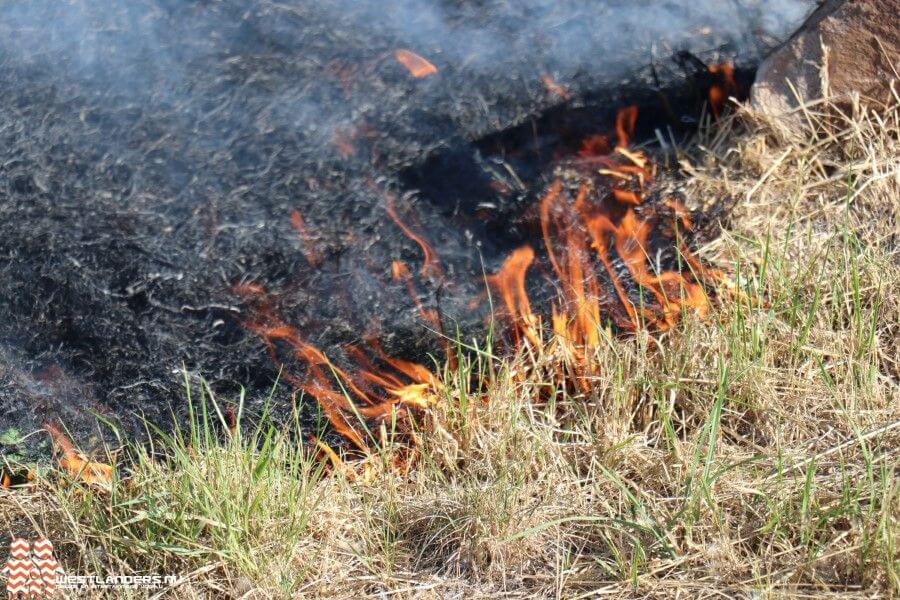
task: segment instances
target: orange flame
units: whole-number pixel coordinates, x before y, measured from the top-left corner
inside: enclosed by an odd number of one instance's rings
[[[541,80],[548,92],[565,100],[569,100],[570,94],[566,88],[558,84],[548,75],[545,74],[541,76]]]
[[[617,148],[624,148],[629,145],[633,134],[638,114],[638,110],[636,106],[630,106],[620,110],[617,115],[615,127],[618,139],[618,143]]]
[[[711,85],[708,93],[708,97],[711,109],[716,119],[720,117],[726,100],[731,96],[736,95],[738,87],[734,78],[734,68],[732,64],[728,62],[716,65],[711,65],[707,67],[709,72],[717,81]]]
[[[580,188],[573,207],[563,206],[560,201],[564,199],[561,182],[557,180],[551,186],[541,204],[541,222],[543,237],[549,260],[562,286],[562,298],[565,304],[563,308],[572,315],[563,313],[554,306],[552,324],[557,335],[573,343],[594,346],[599,342],[598,327],[601,322],[601,299],[600,286],[590,259],[590,247],[584,226],[570,208],[577,212],[583,210],[589,188],[583,184]],[[563,234],[565,238],[557,249],[556,236]]]
[[[619,112],[615,126],[618,143],[613,150],[603,136],[587,140],[572,167],[581,175],[581,181],[571,185],[572,178],[558,178],[549,187],[538,208],[544,249],[560,292],[558,301],[551,306],[552,343],[580,358],[579,365],[590,373],[592,367],[585,350],[599,346],[604,320],[628,332],[645,326],[661,330],[674,326],[682,312],[690,309],[703,317],[710,305],[702,283],[722,275],[701,265],[672,230],[693,228],[689,210],[675,198],[648,203],[646,191],[655,178],[655,165],[642,151],[629,148],[637,118],[637,107],[629,107]],[[235,285],[235,292],[249,300],[251,316],[244,325],[260,337],[287,381],[316,400],[337,433],[366,455],[373,439],[371,425],[389,425],[415,442],[411,417],[434,406],[442,386],[433,373],[422,365],[388,356],[374,340],[344,349],[354,368],[344,370],[278,316],[266,291],[255,283]],[[540,351],[545,345],[541,316],[533,310],[526,283],[529,268],[536,262],[536,251],[529,245],[514,250],[486,283],[496,292],[517,345]],[[421,276],[441,277],[441,267],[437,256],[422,234],[398,216],[393,195],[385,192],[385,209],[392,220],[424,253]],[[676,242],[688,269],[663,269],[652,256],[651,235],[655,232]],[[416,292],[413,274],[407,264],[397,259],[390,266],[394,281],[405,285],[422,319],[441,329],[436,311],[424,308]],[[288,351],[305,366],[302,376],[284,368],[278,354]],[[344,472],[347,466],[333,450],[317,442],[336,470]],[[294,229],[306,231],[297,212]],[[671,228],[660,227],[662,218],[671,218]],[[587,378],[577,385],[588,386]]]
[[[309,233],[301,214],[298,210],[293,210],[291,216],[291,224],[300,237],[304,245],[306,259],[310,265],[315,266],[321,263],[322,257],[318,250],[312,237]]]
[[[401,431],[408,430],[410,409],[418,410],[430,406],[436,399],[440,384],[428,369],[414,363],[388,357],[374,341],[369,342],[368,352],[357,347],[347,347],[347,355],[357,363],[358,368],[352,371],[342,369],[336,365],[320,350],[303,339],[297,329],[283,322],[277,315],[267,294],[257,284],[240,284],[235,286],[235,292],[252,302],[253,319],[244,324],[259,337],[268,348],[272,360],[283,373],[284,378],[297,388],[315,399],[336,431],[360,450],[367,453],[371,439],[369,425],[384,423],[390,428],[396,426]],[[305,378],[288,371],[279,358],[277,345],[287,345],[294,357],[306,366]],[[372,353],[384,366],[379,368],[367,353]]]
[[[60,466],[69,472],[72,478],[90,485],[107,485],[112,482],[113,470],[110,465],[90,461],[79,452],[69,438],[56,426],[49,422],[45,422],[42,427],[49,432],[55,443],[63,455],[59,461]]]
[[[589,136],[582,141],[582,146],[578,152],[578,156],[586,158],[609,154],[611,150],[608,137],[604,135],[597,134]]]
[[[397,61],[408,70],[411,75],[416,78],[422,78],[437,73],[438,71],[437,67],[421,56],[407,49],[395,49],[394,54]]]
[[[423,320],[435,328],[436,331],[440,331],[441,327],[437,312],[433,310],[424,308],[415,289],[412,275],[407,265],[403,261],[395,260],[392,264],[392,277],[396,283],[405,283],[410,297],[416,306],[419,313]]]
[[[597,171],[601,179],[584,178],[573,199],[566,190],[560,178],[552,183],[540,204],[540,221],[546,254],[560,288],[560,304],[552,307],[552,328],[557,338],[569,344],[571,348],[596,346],[599,342],[599,325],[608,318],[621,329],[631,332],[642,325],[664,330],[675,324],[682,310],[691,309],[702,316],[708,312],[708,299],[702,286],[695,278],[709,274],[685,248],[678,248],[693,272],[658,271],[650,257],[650,234],[657,230],[659,208],[644,206],[644,191],[654,178],[654,166],[641,152],[627,148],[637,119],[637,108],[629,107],[619,112],[615,125],[619,143],[613,154],[604,156],[583,153],[589,165],[598,163],[603,167]],[[523,337],[535,346],[541,342],[539,319],[532,311],[525,285],[525,273],[536,257],[531,247],[513,251],[489,282],[499,292],[508,313],[514,321],[517,344]],[[685,230],[691,230],[692,223],[685,207],[674,199],[664,203]],[[646,295],[639,303],[629,293],[625,275]],[[608,281],[612,289],[607,289],[602,281]]]
[[[421,270],[421,275],[427,277],[433,277],[440,280],[443,276],[442,271],[438,257],[430,245],[423,236],[415,231],[402,221],[396,211],[394,204],[394,196],[388,192],[384,192],[385,208],[389,216],[392,220],[402,231],[407,237],[419,245],[424,255],[424,261]]]
[[[653,228],[652,221],[637,216],[632,208],[628,208],[619,223],[614,223],[607,215],[599,214],[587,218],[587,226],[601,260],[615,286],[616,290],[634,325],[638,325],[636,315],[641,316],[648,325],[666,329],[674,325],[682,308],[692,308],[702,315],[707,313],[708,302],[702,287],[678,272],[668,271],[656,274],[651,271],[651,262],[648,251],[648,237]],[[612,266],[610,249],[614,249],[636,283],[653,294],[658,305],[657,309],[646,307],[638,310],[624,292],[620,278]]]
[[[0,488],[7,488],[31,485],[35,478],[35,474],[32,470],[25,468],[11,470],[3,466],[0,470]]]
[[[500,296],[507,310],[507,315],[515,329],[519,342],[518,333],[523,334],[532,344],[539,345],[538,324],[537,318],[532,311],[525,284],[526,272],[534,260],[534,250],[529,246],[524,246],[512,252],[497,273],[487,277],[488,282]]]

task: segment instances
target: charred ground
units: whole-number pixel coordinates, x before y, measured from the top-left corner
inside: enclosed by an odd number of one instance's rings
[[[390,280],[391,260],[420,264],[421,252],[384,213],[384,192],[396,194],[398,210],[418,223],[441,257],[449,284],[421,281],[422,302],[439,309],[449,327],[478,331],[485,315],[466,307],[481,288],[481,274],[499,265],[505,250],[530,234],[521,217],[540,192],[556,157],[584,134],[609,131],[617,107],[640,103],[653,126],[688,127],[703,88],[677,52],[689,52],[710,64],[729,59],[750,68],[767,42],[757,6],[743,5],[735,22],[702,7],[666,24],[640,27],[642,4],[530,3],[515,10],[493,2],[348,4],[135,1],[100,10],[79,2],[4,6],[0,32],[0,363],[0,414],[4,425],[28,432],[49,418],[83,432],[97,412],[135,432],[141,415],[163,424],[180,394],[182,364],[192,376],[203,375],[225,392],[247,384],[250,398],[265,398],[278,373],[259,341],[241,327],[245,307],[232,286],[252,281],[271,291],[283,316],[326,352],[375,334],[393,354],[418,358],[439,348],[418,319],[404,287]],[[408,47],[435,63],[438,74],[414,79],[393,57],[393,49]],[[512,161],[524,184],[515,194],[497,192],[492,173]],[[304,242],[290,224],[293,210],[301,214],[321,260],[312,265]],[[565,89],[564,96],[541,81],[546,74]],[[291,389],[275,390],[275,401],[287,403]]]

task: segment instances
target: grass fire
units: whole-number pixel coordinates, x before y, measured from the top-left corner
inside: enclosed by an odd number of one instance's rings
[[[900,343],[898,44],[883,5],[869,0],[627,3],[394,0],[331,3],[131,0],[108,7],[40,0],[0,6],[0,373],[0,524],[19,561],[23,542],[42,564],[48,547],[64,571],[19,570],[10,585],[85,597],[283,598],[892,597],[900,593]]]
[[[629,147],[639,111],[633,106],[620,110],[615,122],[616,146],[602,154],[586,154],[583,149],[575,161],[564,166],[577,191],[573,199],[564,191],[562,178],[554,179],[538,206],[544,255],[552,270],[551,285],[560,292],[547,319],[533,312],[525,278],[537,255],[530,245],[512,251],[495,274],[485,276],[487,292],[493,291],[501,302],[501,319],[515,345],[543,356],[553,344],[564,344],[570,353],[581,357],[582,371],[590,374],[589,355],[599,346],[601,329],[608,326],[629,334],[644,329],[660,331],[674,327],[685,310],[702,317],[708,314],[710,300],[704,283],[713,283],[712,275],[722,275],[702,265],[689,249],[685,238],[692,234],[692,222],[680,199],[656,197],[654,206],[645,202],[655,175],[654,163],[641,151]],[[386,445],[386,433],[416,441],[414,425],[436,403],[441,386],[439,375],[421,364],[387,356],[374,339],[366,339],[365,348],[351,344],[342,349],[353,366],[348,371],[336,366],[320,349],[303,340],[297,328],[282,321],[269,296],[257,283],[237,284],[235,292],[249,301],[252,310],[244,325],[264,342],[282,377],[304,395],[314,400],[333,428],[352,451],[367,454]],[[405,221],[397,211],[393,194],[385,193],[385,209],[391,220],[421,250],[420,278],[444,279],[438,254],[419,231],[420,224]],[[410,270],[402,260],[394,260],[391,265],[392,279],[405,284],[419,316],[435,336],[445,337],[437,311],[423,307]],[[298,212],[294,211],[290,220],[305,244],[307,260],[315,266],[320,260],[310,248],[310,237]],[[281,345],[299,362],[299,372],[284,368]],[[444,339],[445,355],[438,357],[438,364],[449,360],[456,367],[453,345]],[[474,389],[486,389],[486,381],[473,381]],[[650,245],[651,235],[663,242]],[[673,267],[662,267],[663,257]],[[575,382],[580,388],[590,387],[584,382]]]

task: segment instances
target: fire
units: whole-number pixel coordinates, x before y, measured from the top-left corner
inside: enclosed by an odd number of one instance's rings
[[[60,466],[68,471],[73,479],[80,481],[89,485],[107,485],[112,482],[113,470],[111,466],[106,464],[90,461],[79,452],[69,438],[54,424],[46,422],[42,425],[51,436],[55,444],[63,454],[59,461]]]
[[[367,339],[365,344],[344,346],[343,353],[352,366],[345,369],[336,364],[318,348],[304,339],[299,330],[281,319],[274,307],[271,296],[260,286],[254,283],[242,283],[234,286],[234,292],[248,301],[250,314],[243,325],[262,340],[276,366],[297,390],[315,399],[335,431],[365,456],[373,444],[379,442],[374,432],[381,430],[412,435],[413,415],[433,405],[441,389],[441,384],[428,368],[413,362],[388,356],[374,339]],[[424,260],[419,274],[425,278],[441,280],[443,276],[439,258],[418,228],[414,217],[410,217],[411,225],[402,219],[395,206],[395,197],[384,191],[386,213],[403,233],[421,248]],[[391,275],[395,282],[404,284],[422,319],[440,334],[441,324],[437,311],[424,307],[415,288],[415,277],[405,262],[396,259],[391,265]],[[299,211],[293,211],[290,222],[303,240],[308,261],[315,267],[321,259]],[[282,361],[285,352],[301,364],[302,373],[295,372]],[[343,464],[333,451],[323,451],[338,471],[345,472]],[[449,360],[454,364],[453,357],[445,340]],[[321,450],[324,443],[317,439],[316,443]]]
[[[404,283],[406,286],[410,297],[413,301],[422,319],[427,323],[434,327],[436,331],[440,331],[441,327],[440,321],[437,312],[432,309],[426,309],[423,305],[415,288],[412,274],[406,264],[401,261],[397,260],[392,262],[392,277],[395,282]]]
[[[534,250],[529,246],[524,246],[514,251],[506,260],[498,272],[488,277],[488,282],[499,294],[506,308],[508,316],[516,334],[520,333],[533,344],[540,345],[538,319],[532,311],[530,302],[526,291],[525,280],[526,272],[533,262],[535,257]]]
[[[235,285],[235,292],[250,302],[252,316],[244,325],[258,336],[266,346],[274,363],[283,373],[283,377],[300,391],[315,399],[336,431],[365,455],[374,441],[373,426],[385,425],[388,430],[404,433],[411,431],[411,412],[429,407],[436,401],[441,384],[427,368],[412,362],[389,357],[374,340],[369,340],[366,347],[346,346],[346,354],[356,365],[354,369],[343,369],[336,365],[319,349],[304,340],[299,331],[281,320],[264,290],[256,284]],[[294,373],[283,364],[279,355],[280,347],[286,347],[294,358],[300,361],[305,368],[305,376]]]
[[[409,296],[415,305],[422,320],[429,325],[432,330],[441,335],[444,348],[452,366],[456,364],[455,354],[450,351],[450,341],[444,334],[443,325],[437,311],[433,309],[426,309],[423,305],[417,292],[413,276],[409,268],[403,261],[395,260],[391,266],[392,279],[396,282],[405,284]],[[389,193],[385,193],[385,205],[388,215],[407,237],[416,242],[423,251],[424,259],[420,274],[425,278],[442,281],[443,274],[438,256],[423,236],[412,229],[401,220],[395,209],[393,196]]]
[[[569,100],[570,95],[567,89],[554,81],[549,75],[546,74],[541,76],[541,80],[548,92],[561,98],[564,100]]]
[[[711,109],[716,119],[720,117],[725,103],[728,98],[737,94],[738,87],[734,78],[734,66],[730,63],[724,63],[720,64],[707,66],[708,71],[713,77],[715,81],[710,87],[708,97]]]
[[[607,136],[599,134],[595,134],[587,137],[582,142],[581,148],[578,152],[578,156],[586,158],[589,157],[609,154],[612,148],[609,144],[609,140]]]
[[[438,256],[426,240],[423,235],[417,232],[404,222],[398,214],[394,205],[395,201],[394,196],[388,192],[384,192],[385,204],[385,208],[390,218],[402,231],[407,237],[420,246],[424,256],[424,261],[420,272],[422,276],[440,279],[443,277],[441,266]]]
[[[616,145],[612,147],[606,136],[590,136],[574,159],[564,165],[568,172],[551,183],[538,206],[542,249],[527,245],[512,251],[497,272],[486,277],[516,346],[538,352],[558,347],[576,358],[581,374],[593,373],[588,351],[599,346],[606,325],[627,332],[645,328],[664,330],[673,327],[685,311],[705,316],[710,306],[703,282],[717,277],[717,272],[704,267],[688,250],[679,233],[693,230],[690,212],[678,198],[649,194],[657,172],[653,161],[640,150],[630,146],[638,114],[636,106],[621,110],[615,122]],[[388,356],[374,339],[344,347],[340,367],[277,314],[272,297],[259,285],[246,283],[235,286],[235,293],[246,299],[250,309],[244,325],[261,339],[284,378],[299,391],[316,400],[335,431],[364,457],[371,457],[370,449],[383,440],[386,431],[398,433],[415,444],[414,419],[434,406],[442,391],[441,383],[431,370],[417,363]],[[416,274],[405,262],[396,259],[389,265],[393,282],[404,285],[422,320],[441,331],[437,312],[424,306],[416,289],[417,276],[442,280],[441,262],[413,216],[402,220],[392,193],[382,192],[388,217],[422,250],[423,264]],[[559,295],[549,308],[549,332],[528,293],[529,270],[537,263],[543,268],[534,270],[552,278]],[[357,477],[336,452],[319,440],[313,440],[336,470]],[[299,212],[292,213],[292,224],[311,251],[311,242]],[[590,378],[578,377],[577,386],[587,386]],[[677,256],[677,266],[664,267]],[[283,360],[287,353],[293,359],[288,365]],[[452,366],[453,354],[447,346],[447,354]]]
[[[29,485],[33,482],[35,477],[34,472],[26,468],[11,470],[6,467],[0,468],[0,488],[8,488]]]
[[[321,263],[322,257],[318,250],[314,241],[307,228],[300,212],[294,209],[291,215],[291,224],[300,237],[304,245],[304,252],[309,265],[316,266]]]
[[[422,78],[437,73],[438,71],[437,67],[421,56],[407,49],[396,49],[394,52],[395,59],[408,70],[411,75],[416,78]]]
[[[701,282],[696,279],[710,273],[683,246],[678,249],[691,271],[657,270],[651,257],[650,235],[658,231],[663,211],[668,208],[680,228],[689,231],[693,225],[688,212],[680,202],[671,198],[657,206],[645,205],[646,189],[655,176],[654,166],[642,152],[628,148],[637,117],[637,108],[629,107],[619,113],[615,124],[619,143],[611,154],[597,156],[583,151],[580,166],[600,166],[595,175],[585,176],[572,192],[560,178],[551,184],[540,204],[540,220],[544,249],[559,289],[559,301],[552,306],[551,324],[554,335],[573,349],[598,345],[600,328],[607,320],[623,331],[633,331],[641,327],[668,329],[676,323],[682,311],[691,310],[702,316],[708,312],[708,299]],[[501,297],[507,314],[514,324],[516,343],[541,344],[540,318],[533,313],[526,288],[526,272],[535,260],[534,249],[525,246],[513,252],[489,282]],[[636,287],[639,293],[628,292]]]
[[[638,114],[638,110],[636,106],[629,106],[619,111],[616,120],[616,131],[618,138],[618,142],[617,149],[626,148],[630,143],[635,127]]]
[[[576,218],[572,211],[579,212],[583,210],[588,191],[585,185],[581,185],[573,208],[561,206],[560,202],[563,198],[561,181],[556,180],[541,203],[541,222],[543,238],[551,265],[563,286],[563,297],[571,317],[567,319],[564,313],[555,306],[553,312],[553,329],[557,334],[578,344],[596,345],[598,341],[598,327],[601,322],[600,306],[601,302],[600,284],[590,263],[589,240],[583,223]],[[560,234],[564,235],[564,244],[557,250],[555,239]]]

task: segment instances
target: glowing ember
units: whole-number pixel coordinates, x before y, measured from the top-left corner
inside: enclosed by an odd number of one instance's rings
[[[422,78],[437,73],[438,69],[434,65],[424,58],[417,54],[407,49],[398,49],[393,52],[396,60],[407,69],[412,76],[416,78]]]
[[[711,86],[708,93],[709,103],[714,116],[718,118],[720,117],[725,103],[728,98],[737,94],[738,87],[734,78],[734,66],[730,63],[723,63],[721,64],[708,66],[709,73],[717,80]]]
[[[550,76],[545,74],[541,78],[541,80],[548,92],[565,100],[569,99],[570,95],[566,88],[556,83]]]

